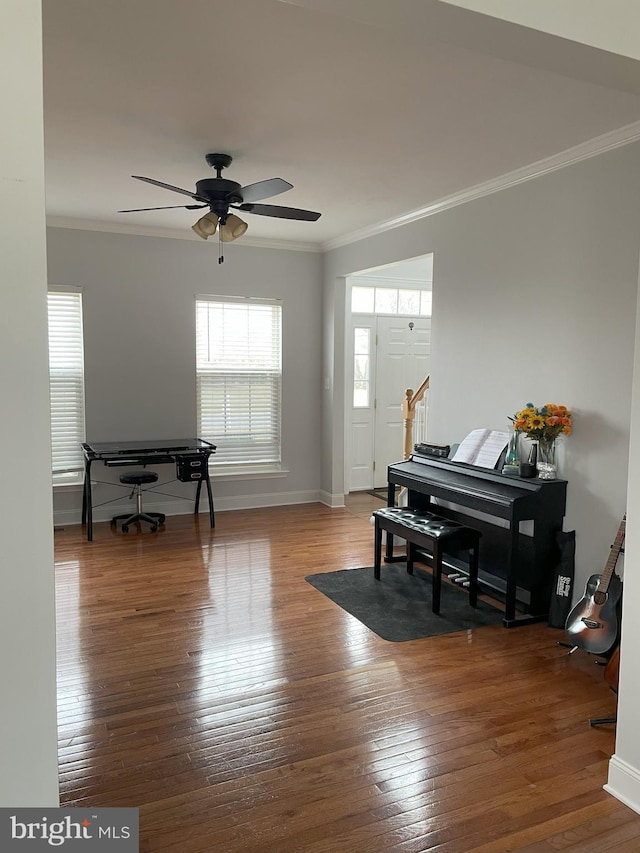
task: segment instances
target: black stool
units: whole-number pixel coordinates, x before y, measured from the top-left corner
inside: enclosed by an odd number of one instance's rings
[[[119,479],[122,484],[127,485],[131,485],[134,487],[130,495],[130,499],[135,493],[137,504],[137,510],[134,514],[126,515],[119,515],[112,518],[111,523],[111,527],[116,527],[118,521],[123,520],[122,525],[122,531],[127,532],[130,524],[139,521],[145,521],[151,524],[151,531],[155,532],[160,524],[164,524],[165,520],[165,514],[153,512],[145,513],[142,510],[142,485],[158,482],[158,474],[154,472],[142,470],[144,471],[135,471],[121,475]]]

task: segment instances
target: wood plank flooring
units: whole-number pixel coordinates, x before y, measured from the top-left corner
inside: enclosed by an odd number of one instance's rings
[[[55,533],[59,678],[60,789],[62,805],[139,806],[142,853],[507,853],[637,853],[640,849],[640,816],[602,790],[615,737],[615,726],[590,727],[587,719],[615,715],[615,699],[593,657],[581,651],[569,656],[557,643],[564,633],[541,624],[506,630],[499,626],[403,643],[383,641],[305,582],[305,574],[372,564],[373,530],[368,516],[381,502],[364,493],[350,497],[346,509],[330,509],[319,504],[217,513],[215,530],[189,516],[168,518],[165,530],[121,533],[97,523],[91,544],[78,526]]]

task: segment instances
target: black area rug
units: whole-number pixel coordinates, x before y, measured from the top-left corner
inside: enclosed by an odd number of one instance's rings
[[[388,498],[388,487],[387,486],[376,489],[369,490],[365,493],[378,498],[386,503]],[[401,486],[396,486],[395,491],[397,496],[401,490]]]
[[[413,575],[408,574],[404,563],[383,564],[379,582],[374,579],[373,568],[358,568],[311,575],[305,578],[309,583],[383,639],[394,642],[399,642],[456,632],[488,625],[501,624],[504,613],[479,600],[477,610],[469,606],[467,590],[442,581],[440,616],[433,614],[431,608],[432,577],[415,566]]]

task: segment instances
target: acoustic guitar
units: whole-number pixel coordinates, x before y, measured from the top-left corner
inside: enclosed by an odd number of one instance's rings
[[[622,584],[619,577],[613,573],[624,542],[626,521],[626,514],[621,523],[602,575],[594,574],[589,578],[583,597],[570,612],[566,621],[565,630],[571,644],[594,654],[604,654],[612,648],[617,640],[619,627],[617,607],[622,593]]]

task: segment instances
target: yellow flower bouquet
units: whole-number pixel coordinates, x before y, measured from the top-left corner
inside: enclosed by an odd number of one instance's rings
[[[515,414],[513,421],[515,430],[526,434],[530,439],[545,442],[552,442],[560,435],[570,435],[572,431],[572,415],[566,406],[548,403],[538,409],[531,403],[527,403],[523,409]]]

